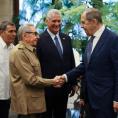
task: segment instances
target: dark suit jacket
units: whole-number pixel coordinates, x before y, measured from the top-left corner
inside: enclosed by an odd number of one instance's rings
[[[89,64],[87,64],[86,50],[83,60],[83,63],[76,68],[72,70],[73,71],[67,73],[68,81],[71,82],[78,76],[82,74],[82,75],[84,74],[85,76],[88,98],[91,106],[94,108],[106,109],[107,108],[113,104],[113,101],[118,101],[118,36],[106,28],[105,29],[92,53],[91,58]]]
[[[42,76],[45,78],[52,78],[56,76],[56,75],[60,75],[63,74],[68,71],[75,67],[74,57],[73,54],[72,49],[71,40],[69,36],[62,33],[59,33],[59,34],[63,48],[63,58],[61,58],[55,45],[52,39],[51,38],[51,37],[47,31],[47,29],[45,32],[40,35],[40,39],[38,40],[37,47],[37,54],[41,64]],[[68,91],[69,93],[70,85],[68,84],[66,84],[61,88],[57,90],[62,90],[62,91],[67,93]],[[54,92],[52,91],[58,88],[47,88],[46,91],[49,92],[49,95],[52,95],[50,94]],[[58,91],[55,92],[58,94]],[[75,83],[74,81],[73,85]]]

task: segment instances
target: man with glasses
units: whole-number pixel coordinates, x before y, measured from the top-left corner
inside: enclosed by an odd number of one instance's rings
[[[9,85],[9,54],[12,48],[14,47],[13,44],[12,44],[16,36],[16,29],[15,24],[12,23],[8,21],[2,21],[0,24],[0,117],[3,118],[8,118],[9,114],[10,102],[10,93],[9,95],[10,91],[8,90],[10,90]]]
[[[11,90],[11,109],[12,111],[17,113],[18,114],[18,118],[42,118],[40,113],[45,112],[46,110],[44,91],[44,87],[53,86],[59,86],[64,83],[57,78],[51,79],[47,79],[41,78],[41,73],[40,64],[36,54],[36,51],[35,46],[37,42],[38,37],[35,27],[31,24],[27,24],[22,26],[21,26],[18,31],[18,37],[20,41],[20,43],[14,47],[10,54],[10,72]]]

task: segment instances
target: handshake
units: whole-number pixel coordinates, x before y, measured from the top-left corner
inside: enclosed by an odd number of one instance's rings
[[[66,81],[66,79],[64,75],[59,75],[61,76],[56,76],[52,79],[53,81],[53,87],[61,87]]]

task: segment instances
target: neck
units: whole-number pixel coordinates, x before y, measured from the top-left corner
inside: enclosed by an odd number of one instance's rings
[[[98,24],[96,28],[94,28],[93,34],[100,29],[103,25],[104,24]]]

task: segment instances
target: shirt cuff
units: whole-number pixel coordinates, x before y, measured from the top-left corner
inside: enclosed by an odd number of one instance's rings
[[[113,101],[113,103],[118,103],[118,101]]]
[[[63,74],[64,78],[65,78],[65,82],[68,82],[68,79],[66,74]]]

